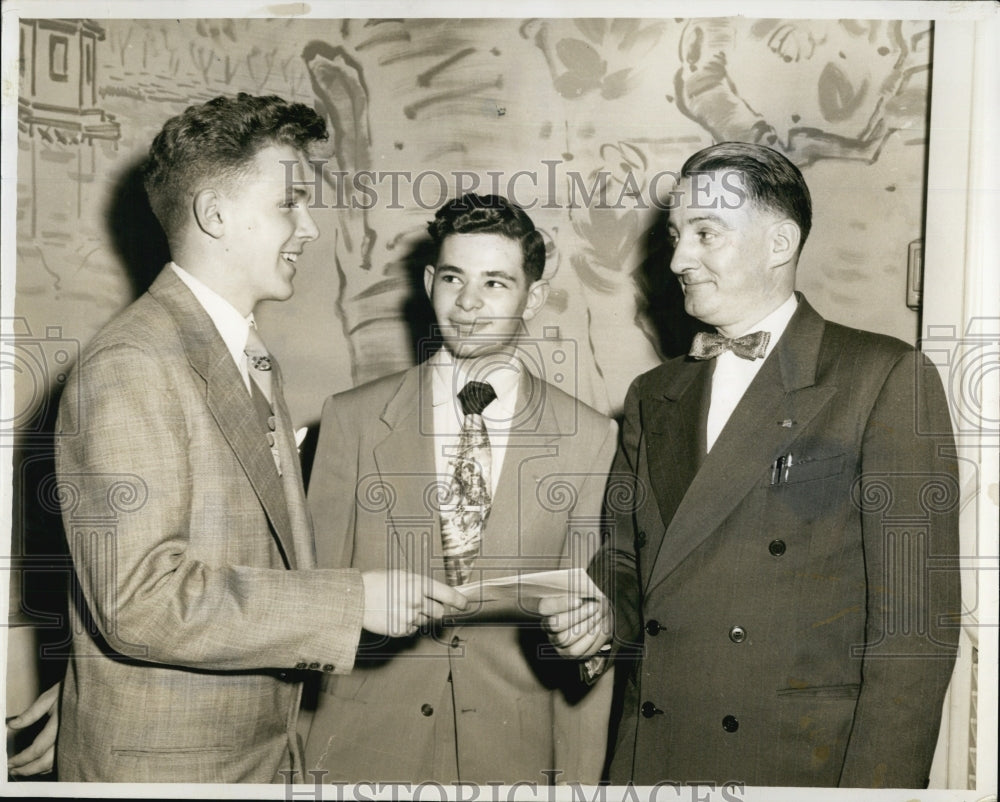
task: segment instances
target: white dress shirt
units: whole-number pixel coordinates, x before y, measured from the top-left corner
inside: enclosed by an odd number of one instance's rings
[[[433,368],[432,389],[433,417],[436,469],[438,475],[450,475],[449,459],[456,453],[464,416],[457,394],[470,379],[490,383],[497,396],[483,411],[482,416],[490,440],[491,454],[490,465],[491,493],[495,494],[502,468],[511,425],[517,411],[517,401],[521,374],[524,369],[516,358],[503,359],[492,355],[487,368],[481,369],[474,360],[471,364],[456,360],[447,348],[441,348],[427,360]]]
[[[735,335],[734,338],[754,331],[766,331],[771,334],[764,358],[751,360],[738,357],[729,349],[715,358],[711,386],[710,402],[706,428],[707,451],[711,450],[719,435],[744,394],[783,334],[797,307],[797,298],[793,293],[775,310],[760,321]]]
[[[170,261],[169,265],[190,290],[209,316],[218,331],[231,355],[241,375],[248,393],[252,393],[248,368],[248,361],[244,350],[246,346],[249,326],[255,326],[254,314],[244,317],[225,299],[194,276],[175,263]]]

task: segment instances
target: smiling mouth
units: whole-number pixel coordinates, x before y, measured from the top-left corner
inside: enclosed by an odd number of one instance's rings
[[[449,320],[450,324],[458,330],[462,335],[469,335],[481,330],[485,327],[489,325],[489,320],[476,319],[472,321],[467,321]]]
[[[295,264],[299,254],[291,252],[283,252],[279,255],[284,259],[291,264]]]

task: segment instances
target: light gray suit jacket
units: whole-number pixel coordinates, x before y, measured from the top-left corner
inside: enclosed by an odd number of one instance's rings
[[[278,476],[262,423],[230,354],[203,307],[169,267],[142,296],[96,336],[73,371],[59,408],[56,488],[78,583],[70,602],[74,648],[64,684],[57,755],[60,780],[103,781],[269,782],[300,759],[295,728],[303,668],[341,674],[352,668],[363,612],[363,588],[357,571],[315,571],[314,548],[287,408],[278,403],[278,439],[284,476]]]
[[[557,780],[597,781],[603,757],[612,683],[603,681],[588,694],[579,682],[578,665],[555,655],[537,624],[526,620],[517,625],[474,622],[407,639],[373,641],[363,646],[351,677],[326,677],[306,747],[306,769],[325,770],[324,781],[403,780],[407,781],[548,782],[542,771],[562,771]],[[375,569],[398,563],[443,580],[440,522],[434,503],[438,478],[431,399],[431,369],[425,364],[328,399],[324,408],[308,499],[316,525],[319,565]],[[599,545],[601,499],[616,441],[616,424],[586,405],[525,371],[519,389],[520,397],[479,558],[475,564],[475,579],[585,564]]]

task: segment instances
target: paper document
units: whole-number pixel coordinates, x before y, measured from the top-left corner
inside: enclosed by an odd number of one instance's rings
[[[479,616],[484,615],[492,618],[538,616],[538,605],[542,598],[561,595],[570,595],[593,599],[598,599],[603,595],[583,568],[574,568],[514,575],[469,583],[456,587],[470,602],[466,611],[455,617]]]

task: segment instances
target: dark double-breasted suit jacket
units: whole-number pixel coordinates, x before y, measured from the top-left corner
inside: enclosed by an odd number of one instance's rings
[[[351,677],[325,679],[306,745],[306,770],[325,770],[324,781],[548,782],[542,771],[562,771],[557,780],[598,780],[604,753],[611,685],[605,681],[583,696],[576,664],[554,655],[536,621],[494,624],[473,620],[410,638],[376,641],[363,646]],[[317,531],[317,556],[321,566],[349,565],[364,570],[400,566],[444,580],[439,513],[434,502],[439,484],[434,451],[445,443],[434,435],[431,398],[432,368],[425,364],[333,397],[325,404],[308,496]],[[519,400],[473,579],[587,564],[599,545],[600,502],[616,443],[616,424],[567,394],[524,370],[518,389]]]
[[[302,762],[295,729],[303,668],[334,673],[351,670],[361,629],[364,590],[358,572],[315,570],[314,548],[288,412],[277,393],[277,443],[283,472],[279,476],[266,437],[266,430],[226,345],[196,297],[168,266],[142,296],[94,338],[73,371],[60,405],[56,485],[49,490],[61,505],[79,591],[69,599],[74,648],[63,687],[57,754],[60,780],[123,782],[270,782]]]
[[[612,782],[706,781],[772,785],[924,787],[935,745],[942,706],[956,651],[959,584],[956,567],[958,486],[947,403],[934,368],[898,340],[825,322],[800,295],[797,312],[706,456],[704,427],[713,363],[679,357],[637,378],[626,399],[622,442],[613,471],[634,478],[629,492],[607,500],[615,518],[611,537],[590,570],[614,603],[618,643],[639,644],[642,659],[618,665],[629,673],[610,771]]]

